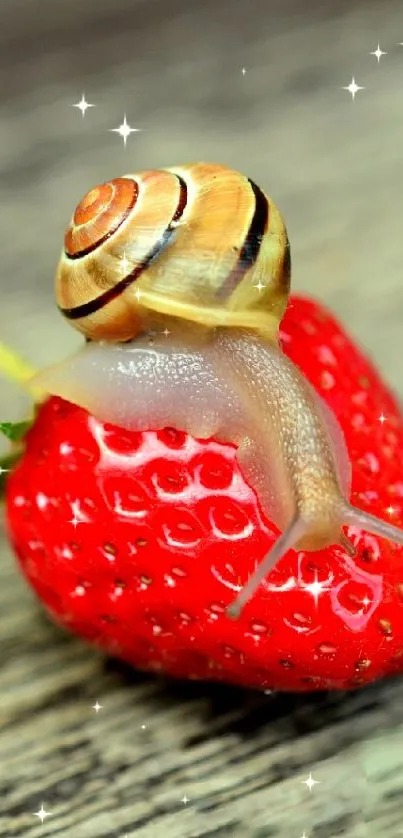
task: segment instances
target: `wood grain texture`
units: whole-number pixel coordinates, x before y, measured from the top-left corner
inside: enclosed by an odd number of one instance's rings
[[[398,392],[403,396],[402,349],[403,289],[402,275],[403,53],[403,16],[399,0],[367,3],[274,0],[136,1],[2,0],[0,38],[0,147],[1,337],[39,364],[64,356],[80,339],[58,316],[53,305],[52,276],[66,224],[78,199],[95,184],[130,171],[206,158],[242,169],[274,197],[287,219],[293,253],[294,287],[324,299],[365,346]],[[382,683],[354,694],[329,696],[258,695],[210,685],[170,683],[140,674],[102,657],[51,625],[24,585],[2,532],[0,577],[0,835],[8,838],[46,836],[69,838],[298,838],[305,832],[307,838],[397,838],[403,831],[403,679]],[[25,400],[12,386],[0,382],[1,417],[7,419],[24,412]],[[127,148],[110,129],[120,125],[125,111],[130,124],[145,130],[128,138]],[[71,106],[83,93],[94,106],[84,118]],[[354,77],[364,88],[354,100],[342,88]],[[33,815],[42,804],[52,814],[42,825]],[[379,44],[388,54],[379,61],[368,53]],[[310,772],[319,783],[310,792],[302,782]],[[103,707],[97,715],[91,706],[98,700]]]

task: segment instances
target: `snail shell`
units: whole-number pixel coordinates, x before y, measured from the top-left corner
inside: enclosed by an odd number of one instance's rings
[[[91,190],[78,204],[65,235],[64,248],[56,271],[55,290],[58,307],[71,324],[91,340],[126,341],[172,317],[209,327],[234,326],[249,328],[274,338],[287,303],[290,283],[290,252],[286,230],[281,215],[274,204],[255,183],[240,173],[216,164],[197,163],[175,168],[143,172],[114,179]]]

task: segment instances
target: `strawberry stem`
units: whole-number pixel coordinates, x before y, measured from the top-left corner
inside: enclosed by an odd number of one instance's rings
[[[16,383],[28,391],[35,398],[40,401],[44,398],[45,394],[32,386],[29,382],[37,372],[31,365],[3,343],[0,340],[0,373],[10,380]]]
[[[23,386],[27,385],[28,380],[34,376],[36,371],[23,359],[12,350],[7,347],[4,343],[0,342],[0,371],[8,378]]]
[[[16,353],[0,341],[0,374],[28,390],[34,402],[31,419],[21,422],[0,422],[0,435],[4,435],[11,443],[13,449],[0,459],[0,501],[4,496],[7,473],[12,470],[23,452],[23,442],[25,435],[34,422],[39,404],[47,395],[31,385],[30,381],[36,372],[33,367]]]

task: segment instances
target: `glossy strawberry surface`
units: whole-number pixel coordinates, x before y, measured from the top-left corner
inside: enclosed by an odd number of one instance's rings
[[[227,681],[255,688],[299,691],[355,688],[380,677],[403,671],[403,549],[350,527],[347,531],[358,549],[354,560],[337,546],[315,553],[288,552],[235,622],[226,616],[225,608],[270,547],[278,531],[264,518],[254,491],[247,485],[237,464],[235,446],[196,440],[177,429],[131,433],[99,422],[83,410],[54,397],[44,404],[26,440],[26,451],[7,483],[6,508],[8,532],[23,572],[51,616],[64,627],[135,666],[179,677]],[[296,363],[337,415],[344,432],[353,468],[352,503],[401,527],[403,523],[403,422],[396,401],[374,368],[329,312],[313,302],[294,296],[281,325],[283,351]]]

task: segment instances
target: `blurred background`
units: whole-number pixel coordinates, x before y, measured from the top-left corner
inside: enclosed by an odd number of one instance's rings
[[[286,216],[293,258],[293,288],[326,302],[368,351],[402,398],[403,278],[403,45],[403,10],[401,0],[308,0],[18,0],[1,0],[0,23],[0,244],[2,259],[0,278],[0,337],[39,365],[62,357],[80,343],[80,337],[62,320],[53,303],[53,275],[64,232],[77,202],[91,186],[127,172],[200,160],[217,161],[242,170],[271,195]],[[245,804],[261,817],[253,837],[300,835],[307,824],[316,824],[313,837],[399,835],[403,774],[400,742],[402,690],[397,682],[349,699],[343,710],[300,700],[301,729],[311,733],[304,741],[306,776],[321,759],[321,780],[329,779],[333,797],[318,804],[303,786],[299,786],[309,818],[304,824],[297,812],[282,826],[288,786],[280,783],[269,802],[276,833],[264,831],[264,798]],[[2,585],[15,611],[5,630],[19,650],[18,664],[6,671],[3,710],[7,719],[20,702],[28,715],[45,681],[26,691],[35,656],[20,657],[32,625],[32,602],[15,570],[11,556],[3,548]],[[71,640],[77,681],[99,677],[93,654]],[[8,420],[24,409],[24,399],[15,389],[0,380],[1,416]],[[164,833],[175,838],[206,836],[202,815],[182,826],[165,825]],[[179,743],[184,721],[178,696],[166,730],[173,749]],[[322,729],[312,735],[316,717],[340,720],[342,733],[338,748],[328,746],[334,734]],[[74,826],[74,836],[121,835],[104,821],[88,827]],[[15,776],[22,781],[28,740],[22,735]],[[140,691],[125,718],[128,725],[149,699]],[[197,737],[206,722],[191,710],[185,725]],[[121,126],[125,113],[129,126],[142,130],[128,136],[127,145],[112,129]],[[38,628],[37,654],[55,640],[47,628]],[[59,728],[58,709],[48,724],[50,748]],[[227,817],[222,830],[208,832],[209,836],[234,838]],[[83,95],[93,106],[83,115],[73,106]],[[344,89],[354,79],[361,88],[354,98]],[[138,833],[143,838],[160,834],[152,826]],[[42,834],[39,822],[23,834]],[[283,719],[284,741],[294,739]],[[32,778],[37,766],[33,756],[27,770]],[[364,827],[358,812],[366,810],[369,822]],[[23,803],[28,812],[41,801]],[[73,835],[64,824],[58,835]],[[103,692],[118,688],[104,681]],[[370,55],[379,45],[385,56]],[[52,676],[52,689],[58,690],[57,676]],[[43,833],[53,834],[47,820]],[[269,734],[266,748],[275,748]]]
[[[293,259],[293,288],[322,298],[366,346],[394,386],[403,390],[399,359],[402,352],[401,319],[403,312],[402,253],[403,75],[403,12],[400,0],[355,3],[327,0],[170,0],[100,0],[84,3],[80,0],[1,0],[0,172],[1,176],[0,239],[2,257],[0,335],[41,364],[63,354],[80,340],[53,308],[53,275],[64,231],[77,202],[91,186],[129,171],[206,159],[237,167],[257,181],[279,204],[289,228]],[[129,125],[142,131],[130,135],[126,143],[109,129],[121,126],[125,112]],[[93,106],[84,116],[73,105],[84,95]],[[353,77],[361,89],[353,99],[346,89]],[[379,45],[388,55],[369,55]]]

